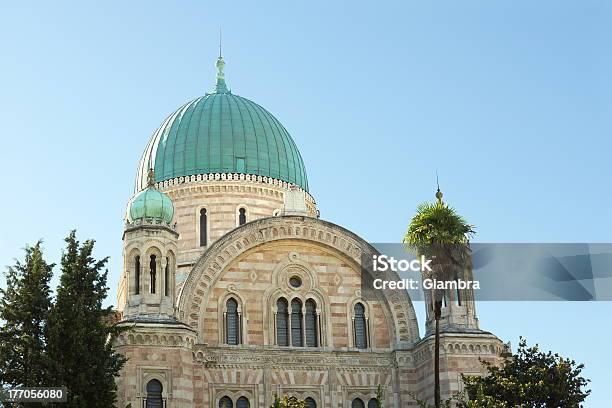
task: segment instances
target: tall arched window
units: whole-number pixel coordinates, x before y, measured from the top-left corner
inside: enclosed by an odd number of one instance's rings
[[[316,305],[313,299],[308,299],[306,302],[305,329],[306,347],[318,347],[318,326],[316,310]]]
[[[147,393],[146,398],[146,408],[162,408],[163,404],[162,398],[162,394],[163,388],[161,383],[156,379],[152,379],[147,383],[146,390]]]
[[[355,398],[352,402],[351,408],[365,408],[364,402],[359,398]]]
[[[286,299],[280,298],[277,302],[276,326],[277,336],[277,345],[282,346],[289,346],[288,321],[288,303]]]
[[[291,305],[291,340],[292,346],[303,347],[302,332],[302,326],[303,328],[302,320],[303,316],[302,311],[302,304],[300,300],[296,298],[292,300]]]
[[[140,275],[141,271],[140,262],[140,255],[136,255],[134,261],[135,286],[135,290],[134,292],[137,296],[140,292]]]
[[[317,408],[317,407],[316,403],[314,399],[310,397],[308,397],[305,399],[306,405],[308,408]]]
[[[240,343],[240,330],[238,308],[238,302],[233,298],[229,298],[226,303],[226,313],[225,317],[226,325],[226,343],[230,345],[236,345]]]
[[[368,402],[368,408],[379,408],[379,406],[377,398],[371,398]]]
[[[156,255],[151,255],[150,258],[150,293],[155,295],[156,291],[156,267],[157,263],[156,259]]]
[[[236,408],[249,408],[250,405],[248,400],[247,398],[243,396],[238,399],[236,404]]]
[[[221,398],[219,402],[219,408],[233,408],[233,403],[230,397],[226,396],[225,396]]]
[[[238,222],[239,220],[239,225],[241,225],[245,224],[247,220],[246,215],[246,209],[244,208],[240,208],[239,211]]]
[[[460,290],[458,285],[457,284],[456,295],[457,304],[458,304],[460,307],[462,302],[461,295],[461,290]],[[458,282],[459,280],[458,274],[456,270],[454,273],[454,281]]]
[[[199,238],[201,247],[207,246],[207,210],[203,208],[200,210],[199,227],[200,236]]]
[[[364,349],[368,347],[367,334],[367,324],[365,314],[365,309],[362,303],[357,303],[354,308],[354,327],[355,347],[360,349]]]
[[[166,264],[164,274],[164,280],[165,288],[164,292],[165,296],[169,296],[170,288],[170,257],[166,257]]]

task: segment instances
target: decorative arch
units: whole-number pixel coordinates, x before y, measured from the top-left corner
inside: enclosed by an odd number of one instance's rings
[[[226,293],[219,297],[217,304],[218,320],[219,328],[222,330],[218,330],[218,340],[219,344],[227,344],[227,338],[226,315],[227,311],[226,308],[228,300],[232,299],[236,301],[237,305],[238,321],[238,337],[239,339],[238,344],[248,344],[248,332],[244,326],[244,322],[248,321],[248,316],[246,315],[245,300],[238,290],[234,285],[230,285]]]
[[[233,390],[220,390],[216,392],[214,403],[214,408],[220,407],[221,401],[225,396],[231,399],[233,408],[237,408],[237,403],[240,398],[246,398],[250,407],[254,406],[254,397],[250,391],[246,390],[235,391]]]
[[[127,255],[124,261],[125,263],[124,270],[127,271],[127,284],[128,296],[133,295],[141,295],[142,261],[142,255],[140,250],[137,246],[133,246],[125,251]]]
[[[319,407],[319,403],[318,405],[316,399],[310,396],[306,396],[308,397],[305,397],[305,401],[308,408],[315,408]]]
[[[202,254],[187,277],[180,291],[178,303],[179,317],[197,331],[200,337],[202,332],[200,316],[204,314],[204,309],[211,295],[211,290],[222,273],[235,259],[248,251],[266,243],[284,240],[298,240],[323,246],[344,257],[353,268],[359,271],[362,256],[370,258],[378,253],[373,247],[353,233],[335,224],[318,219],[300,216],[266,217],[252,221],[231,231],[211,245],[208,250]],[[417,319],[412,303],[406,292],[399,292],[391,296],[380,297],[385,309],[390,314],[391,336],[391,345],[404,344],[408,345],[416,343],[419,339]]]
[[[164,284],[164,291],[163,289],[164,296],[170,297],[174,301],[175,297],[176,271],[176,256],[174,251],[171,249],[167,250],[165,256],[163,260]]]
[[[152,381],[158,381],[162,387],[162,391],[161,395],[163,399],[171,398],[170,389],[170,385],[167,380],[167,374],[162,372],[152,372],[143,374],[140,386],[140,395],[147,397],[147,385]]]
[[[319,288],[318,276],[311,265],[301,259],[298,252],[290,252],[288,258],[276,266],[272,273],[272,283],[264,293],[265,307],[263,308],[264,334],[264,345],[276,345],[276,325],[275,318],[277,311],[277,300],[283,296],[290,304],[293,299],[299,299],[304,306],[310,298],[316,303],[316,312],[319,318],[318,327],[318,348],[332,344],[331,315],[330,303],[326,296]],[[292,287],[289,281],[294,276],[299,276],[302,281],[302,286],[298,288]]]
[[[143,269],[141,283],[142,293],[147,294],[160,294],[163,288],[162,286],[163,266],[163,253],[161,249],[155,245],[151,245],[146,248],[144,257],[140,260],[142,271]]]
[[[144,253],[151,251],[157,250],[162,256],[166,255],[167,251],[171,251],[175,254],[178,253],[178,249],[176,245],[170,241],[166,241],[156,238],[152,239],[148,238],[144,244],[135,243],[129,246],[128,245],[128,249],[135,247],[141,248]]]
[[[218,405],[219,408],[233,408],[234,406],[232,399],[228,395],[224,395],[224,396],[220,398]]]
[[[376,389],[369,390],[365,389],[357,389],[348,392],[345,401],[344,406],[347,408],[351,408],[355,407],[354,403],[356,399],[359,399],[363,405],[364,408],[370,408],[370,400],[376,400]],[[386,386],[383,386],[383,390],[387,388]],[[357,407],[361,407],[358,404]]]
[[[374,314],[372,303],[362,299],[360,290],[357,290],[351,301],[347,302],[347,312],[346,310],[347,326],[349,329],[349,341],[348,343],[350,348],[357,348],[355,341],[355,309],[358,304],[360,304],[364,307],[366,338],[366,349],[372,348],[375,343],[375,334],[371,326],[371,320]]]

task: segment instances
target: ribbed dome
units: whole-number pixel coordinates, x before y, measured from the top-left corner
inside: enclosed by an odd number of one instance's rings
[[[135,195],[128,204],[126,216],[128,222],[133,222],[142,219],[158,219],[170,224],[174,215],[174,208],[171,200],[167,195],[153,187],[148,187]]]
[[[304,164],[298,149],[290,135],[280,122],[270,113],[259,105],[247,99],[231,93],[226,87],[223,72],[224,62],[220,57],[217,63],[217,84],[214,91],[185,104],[167,118],[153,135],[140,162],[136,182],[136,190],[142,189],[146,184],[148,167],[153,167],[156,182],[183,176],[212,173],[237,173],[252,174],[271,177],[295,184],[308,191],[308,184]]]

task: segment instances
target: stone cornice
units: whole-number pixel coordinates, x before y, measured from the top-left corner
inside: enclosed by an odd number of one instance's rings
[[[144,346],[175,347],[192,348],[196,340],[196,334],[193,329],[179,322],[174,323],[170,322],[163,323],[147,322],[137,322],[128,320],[119,322],[118,325],[128,329],[118,335],[114,342],[114,347],[129,346]]]
[[[493,334],[485,332],[479,333],[442,333],[440,336],[440,351],[441,355],[451,356],[464,355],[476,355],[480,357],[499,357],[505,350],[505,346],[503,342]],[[433,336],[428,336],[415,345],[413,352],[414,363],[418,365],[424,362],[429,361],[433,358],[435,340]]]
[[[298,186],[279,179],[265,176],[237,173],[209,173],[189,176],[183,176],[156,183],[156,187],[161,190],[168,193],[171,198],[185,194],[178,191],[177,188],[186,187],[194,187],[196,192],[216,192],[215,188],[217,188],[222,185],[252,185],[255,187],[264,189],[267,193],[272,195],[284,190],[297,189],[304,192],[309,205],[316,206],[316,201],[309,193]]]
[[[392,368],[395,360],[392,352],[345,352],[313,351],[281,348],[277,347],[257,347],[257,352],[244,348],[216,347],[212,348],[197,344],[194,348],[194,360],[205,365],[220,368],[260,368],[264,367],[288,369],[302,369],[307,366],[309,370],[316,369],[325,370],[330,368],[341,369],[347,371],[365,371],[383,368]]]
[[[174,227],[175,226],[170,225],[159,219],[148,218],[144,218],[130,222],[126,222],[124,229],[123,238],[128,233],[140,229],[163,230],[168,232],[178,238],[179,234]]]

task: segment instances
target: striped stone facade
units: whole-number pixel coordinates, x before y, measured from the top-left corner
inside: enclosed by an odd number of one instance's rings
[[[317,407],[336,408],[350,407],[353,400],[358,397],[367,404],[380,384],[384,391],[386,407],[416,407],[413,395],[431,399],[433,395],[433,338],[420,338],[414,307],[406,292],[399,291],[366,300],[361,297],[361,257],[374,255],[375,249],[358,236],[339,226],[316,218],[314,200],[308,203],[308,213],[300,216],[274,216],[283,205],[283,195],[287,185],[231,179],[168,184],[160,186],[172,199],[176,209],[176,242],[164,244],[177,250],[175,311],[172,319],[154,315],[124,316],[123,324],[131,328],[116,340],[116,348],[129,358],[118,382],[119,406],[143,407],[147,382],[154,378],[162,384],[167,407],[219,407],[220,399],[227,396],[235,403],[244,396],[252,407],[269,407],[275,395],[292,395],[313,400]],[[497,361],[504,345],[494,335],[477,330],[443,334],[441,342],[442,393],[447,396],[461,389],[460,373],[481,374],[481,360]],[[288,346],[279,344],[279,298],[301,305],[303,317],[309,300],[316,305],[316,341],[314,345]],[[204,205],[210,212],[210,242],[203,248],[197,244],[197,213]],[[356,304],[363,305],[367,347],[359,348],[356,342]],[[237,303],[237,327],[229,328],[227,303],[231,299]],[[238,226],[236,208],[248,206],[248,223]],[[124,298],[122,302],[128,304],[129,266],[120,284]],[[289,319],[289,337],[298,335],[294,329],[302,323]],[[238,344],[229,344],[232,330],[237,330]],[[126,248],[134,244],[126,241]]]

